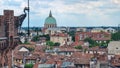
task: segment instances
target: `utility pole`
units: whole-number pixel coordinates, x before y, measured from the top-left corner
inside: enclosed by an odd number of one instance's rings
[[[118,24],[118,32],[120,32],[120,24]]]
[[[29,4],[29,0],[28,1],[28,41],[30,37],[29,38],[30,35],[30,33],[29,22],[30,24],[29,17],[30,19],[29,15],[30,9]]]

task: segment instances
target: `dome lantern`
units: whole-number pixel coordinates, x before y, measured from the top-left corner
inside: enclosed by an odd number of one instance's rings
[[[56,27],[56,19],[52,16],[52,12],[50,11],[49,15],[45,20],[45,22],[44,27],[47,28],[52,28]]]

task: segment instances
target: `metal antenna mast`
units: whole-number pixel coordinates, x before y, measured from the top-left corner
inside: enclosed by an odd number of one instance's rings
[[[29,4],[29,0],[28,1],[28,40],[29,38],[30,33],[29,26],[29,22],[30,24],[29,20],[30,16],[29,18],[29,11],[30,9]]]
[[[120,32],[120,24],[118,24],[118,32]]]

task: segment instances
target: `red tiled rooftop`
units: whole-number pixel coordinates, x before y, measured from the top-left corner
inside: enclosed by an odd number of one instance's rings
[[[80,51],[80,50],[73,48],[60,48],[60,51],[72,51],[70,52]]]
[[[80,40],[83,40],[87,37],[89,37],[93,39],[94,40],[101,41],[102,39],[102,41],[106,40],[110,40],[111,38],[111,34],[106,32],[77,32],[75,38],[78,43],[79,39],[79,35],[81,35],[82,39]]]
[[[39,63],[35,63],[33,67],[34,68],[38,68]]]
[[[70,57],[72,61],[76,64],[89,64],[90,61],[93,56],[92,54],[88,54],[77,52],[75,53]]]
[[[58,34],[54,34],[50,36],[56,36],[63,37],[67,37],[68,35],[69,34],[60,33],[56,33]]]
[[[115,55],[111,60],[111,64],[114,66],[120,66],[120,55]]]

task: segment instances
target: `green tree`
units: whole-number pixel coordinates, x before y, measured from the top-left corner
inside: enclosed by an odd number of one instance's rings
[[[34,51],[34,48],[32,47],[28,47],[28,49],[30,52]]]
[[[33,64],[25,64],[24,68],[33,68]]]
[[[32,38],[32,42],[33,40],[35,42],[40,40],[40,37],[39,36],[35,36]]]
[[[18,33],[19,36],[25,36],[25,33],[21,32],[22,33]]]
[[[50,46],[54,46],[54,43],[52,41],[48,41],[47,40],[46,45]]]
[[[106,42],[107,46],[108,46],[108,45],[111,40],[107,40]]]
[[[45,37],[46,39],[46,41],[50,41],[50,37],[48,33],[47,35],[40,35],[40,37]]]
[[[96,42],[90,38],[88,38],[84,39],[85,42],[89,42],[89,44],[96,44]]]
[[[80,45],[76,46],[75,45],[75,49],[82,49],[82,46]]]
[[[90,38],[86,38],[85,40],[84,38],[84,41],[89,43],[90,44],[89,47],[93,47],[99,44],[95,43],[97,42],[95,41]]]
[[[99,46],[103,48],[106,48],[107,46],[107,41],[106,43],[102,41],[103,42],[99,43]]]
[[[71,31],[67,33],[72,37],[72,41],[75,41],[75,31]]]
[[[54,42],[54,46],[60,46],[60,43],[56,42],[55,44]]]
[[[40,40],[40,37],[45,37],[46,39],[46,41],[50,41],[50,37],[47,33],[47,35],[37,35],[32,38],[32,42],[33,40],[35,42]]]
[[[112,34],[112,40],[117,41],[119,41],[120,39],[120,32],[115,32],[117,33]]]
[[[25,41],[23,44],[30,44],[26,38]]]

